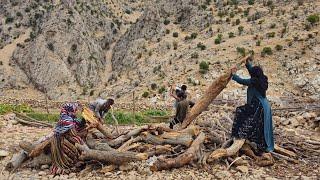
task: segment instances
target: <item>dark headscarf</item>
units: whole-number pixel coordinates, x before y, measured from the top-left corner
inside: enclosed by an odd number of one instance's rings
[[[252,86],[256,88],[260,93],[263,97],[266,97],[266,92],[268,88],[268,80],[267,76],[264,75],[262,68],[258,66],[254,66],[249,72],[250,75],[253,81],[253,82]]]

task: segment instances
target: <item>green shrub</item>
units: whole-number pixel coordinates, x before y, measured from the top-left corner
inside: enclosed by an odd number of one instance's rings
[[[275,36],[275,32],[269,32],[268,34],[267,32],[267,37],[270,38],[274,38]]]
[[[281,45],[276,45],[275,48],[277,51],[281,51],[283,48],[283,46]]]
[[[48,43],[47,46],[48,49],[54,52],[54,47],[53,43]]]
[[[160,89],[159,87],[158,93],[161,94],[165,92],[166,90],[166,89],[163,85]]]
[[[274,54],[273,53],[271,47],[264,47],[261,53],[261,56],[270,55]]]
[[[242,26],[238,26],[239,35],[241,35],[244,29],[244,27]]]
[[[261,44],[261,40],[257,40],[259,41],[256,41],[256,46],[260,46]]]
[[[228,34],[230,39],[231,38],[235,37],[233,32],[229,32]]]
[[[205,61],[201,61],[199,65],[200,70],[208,71],[209,69],[209,64]]]
[[[157,84],[156,83],[152,83],[151,85],[151,89],[154,90],[157,88]]]
[[[246,51],[245,48],[241,47],[237,47],[236,49],[239,54],[242,54],[240,55],[244,57],[246,55]]]
[[[221,39],[217,38],[216,38],[214,42],[216,43],[214,44],[220,44],[221,43]]]
[[[196,59],[200,56],[197,54],[199,53],[195,52],[191,54],[191,58]]]
[[[240,19],[236,19],[236,25],[239,25],[240,23]]]
[[[170,20],[166,19],[164,21],[165,26],[166,25],[170,24]]]
[[[253,5],[255,2],[255,0],[248,0],[248,4],[251,5]]]
[[[21,12],[18,11],[16,14],[16,16],[21,17],[23,16]]]
[[[5,23],[7,24],[12,23],[14,20],[14,18],[10,16],[8,16],[7,18],[6,16]]]
[[[142,95],[142,97],[147,98],[149,96],[149,92],[147,91],[145,91]]]
[[[319,22],[319,15],[317,14],[312,14],[314,15],[310,15],[307,17],[307,21],[311,23],[313,25],[318,22]]]
[[[199,49],[204,50],[206,49],[206,46],[202,43],[200,41],[197,45],[197,48],[201,48]]]
[[[190,39],[196,39],[198,34],[196,33],[192,33],[190,37],[192,38]]]
[[[178,37],[178,32],[173,32],[173,37]]]
[[[154,109],[150,109],[145,111],[144,110],[143,115],[150,116],[166,116],[169,114],[167,113],[169,112],[160,110]]]
[[[166,29],[166,34],[169,34],[170,32],[170,30],[168,29]]]

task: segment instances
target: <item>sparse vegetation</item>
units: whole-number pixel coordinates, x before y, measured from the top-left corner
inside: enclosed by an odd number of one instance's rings
[[[149,96],[149,92],[147,91],[145,91],[142,95],[142,97],[147,98]]]
[[[47,48],[53,52],[54,52],[54,47],[53,43],[48,43],[47,46]]]
[[[228,34],[230,39],[231,38],[235,37],[233,32],[229,32]]]
[[[158,91],[159,94],[163,94],[166,90],[167,89],[163,86],[159,88]]]
[[[312,14],[314,15],[310,15],[307,17],[307,21],[311,23],[313,25],[319,22],[319,18],[320,19],[318,14]]]
[[[251,5],[253,5],[255,2],[255,0],[248,0],[248,4]]]
[[[263,56],[267,55],[272,55],[273,53],[271,47],[264,47],[261,53],[261,56],[265,57]]]
[[[261,44],[261,40],[257,40],[259,41],[256,41],[256,46],[260,46]]]
[[[198,71],[203,74],[207,73],[208,69],[209,71],[209,66],[208,62],[204,61],[201,61],[199,65],[200,70]]]
[[[201,48],[199,49],[204,50],[206,49],[206,46],[202,43],[200,41],[197,45],[197,48]]]
[[[173,37],[177,38],[178,36],[178,32],[173,32]]]
[[[276,45],[275,48],[277,51],[281,51],[283,48],[284,47],[280,45]]]
[[[238,31],[240,36],[244,30],[244,27],[242,26],[238,26]]]
[[[236,25],[239,25],[240,23],[240,19],[236,19]]]
[[[200,56],[197,54],[199,53],[195,52],[191,54],[191,58],[196,59]]]
[[[173,49],[176,50],[177,50],[178,46],[178,44],[175,40],[173,43]]]
[[[33,110],[30,106],[22,104],[23,105],[19,105],[5,104],[0,104],[0,115],[1,115],[11,112],[18,112],[29,113],[33,112]]]
[[[165,26],[166,25],[170,24],[170,20],[166,19],[164,21]]]
[[[239,54],[242,54],[240,55],[244,57],[246,55],[246,51],[245,48],[241,47],[237,47],[236,49]]]
[[[154,90],[157,88],[157,84],[156,83],[152,83],[151,85],[151,89]]]
[[[270,38],[274,38],[275,36],[275,32],[269,32],[268,34],[267,32],[267,37]]]
[[[215,44],[220,44],[222,40],[222,34],[218,34],[217,38],[215,40]]]
[[[7,18],[6,16],[5,23],[7,24],[12,23],[14,20],[14,18],[10,16],[8,16]]]

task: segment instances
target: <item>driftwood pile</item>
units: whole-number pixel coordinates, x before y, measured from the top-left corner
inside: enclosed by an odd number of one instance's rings
[[[88,164],[93,163],[100,163],[105,164],[104,169],[113,169],[120,165],[123,165],[129,162],[136,161],[141,161],[149,159],[149,163],[151,171],[158,171],[181,167],[187,165],[193,165],[197,164],[203,167],[209,167],[210,163],[213,163],[222,158],[231,161],[230,166],[241,162],[241,158],[238,158],[240,152],[254,159],[260,166],[271,165],[274,161],[271,154],[265,154],[262,156],[256,156],[252,150],[251,144],[242,139],[238,140],[225,140],[229,130],[225,128],[217,121],[213,127],[212,122],[208,121],[193,123],[197,116],[206,109],[216,97],[226,86],[230,80],[231,76],[230,72],[227,72],[211,84],[205,93],[204,97],[199,100],[191,110],[180,128],[176,130],[169,129],[166,125],[145,125],[117,135],[116,137],[102,125],[95,126],[100,132],[92,130],[87,134],[84,145],[76,144],[77,148],[81,150],[81,155],[80,160]],[[6,166],[6,170],[14,170],[22,165],[28,167],[35,168],[45,164],[50,165],[51,161],[50,153],[43,151],[44,147],[48,145],[48,140],[44,141],[39,141],[32,143],[21,143],[20,146],[23,150],[16,154]],[[295,158],[295,153],[276,146],[276,155],[289,159]],[[231,124],[230,119],[227,123]]]

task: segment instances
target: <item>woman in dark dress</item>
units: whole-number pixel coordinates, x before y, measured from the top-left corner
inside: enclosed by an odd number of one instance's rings
[[[266,92],[268,88],[268,80],[267,76],[265,76],[261,67],[257,66],[252,67],[249,57],[246,62],[246,67],[251,77],[248,79],[243,79],[234,73],[238,70],[235,68],[232,69],[232,79],[238,83],[243,85],[248,86],[247,91],[247,104],[237,107],[234,121],[232,131],[232,137],[239,139],[246,139],[253,142],[257,145],[258,153],[269,152],[274,150],[274,143],[273,132],[272,117],[271,108],[269,103],[266,97]]]

